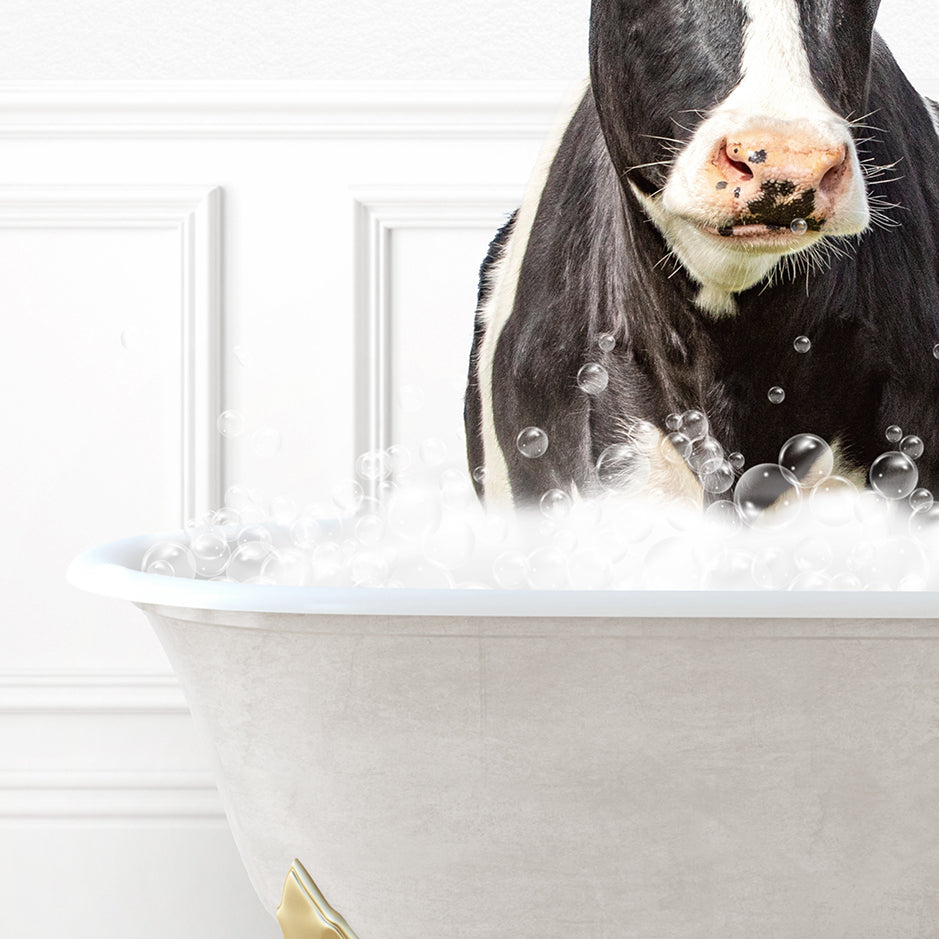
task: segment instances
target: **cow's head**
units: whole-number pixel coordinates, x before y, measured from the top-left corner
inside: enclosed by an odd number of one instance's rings
[[[880,0],[594,0],[591,24],[591,73],[593,90],[610,154],[624,184],[631,187],[683,266],[701,286],[698,304],[716,315],[734,310],[733,293],[749,288],[771,274],[784,256],[806,251],[824,239],[861,233],[871,221],[865,186],[851,127],[865,117],[874,21]]]

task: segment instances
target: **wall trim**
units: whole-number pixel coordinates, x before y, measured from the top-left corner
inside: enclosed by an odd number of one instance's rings
[[[215,137],[304,138],[540,138],[551,128],[567,97],[584,86],[560,82],[324,82],[262,81],[222,82],[201,81],[101,82],[7,82],[0,82],[0,138],[68,137],[73,138],[211,138]]]
[[[118,716],[144,714],[164,714],[187,715],[189,710],[178,681],[173,674],[142,672],[97,672],[91,671],[51,672],[16,672],[0,673],[0,717],[19,716],[30,714],[106,714]]]
[[[210,185],[166,186],[108,186],[75,184],[61,185],[0,187],[0,228],[139,229],[170,229],[178,232],[181,282],[180,309],[182,344],[182,389],[180,494],[181,526],[189,519],[198,518],[221,504],[221,454],[216,425],[219,410],[221,303],[221,188]]]
[[[391,423],[391,354],[394,325],[391,304],[391,242],[395,231],[409,228],[452,229],[480,228],[490,230],[493,235],[519,203],[523,194],[521,188],[505,186],[436,188],[390,187],[362,189],[353,192],[355,263],[355,445],[356,455],[375,450],[383,450],[393,443]]]

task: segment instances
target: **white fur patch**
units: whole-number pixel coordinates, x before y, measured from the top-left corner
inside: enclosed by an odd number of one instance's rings
[[[501,332],[513,312],[518,281],[534,221],[551,167],[566,129],[585,93],[582,86],[543,145],[536,167],[530,180],[508,241],[503,248],[502,255],[490,271],[491,294],[480,312],[485,330],[477,358],[477,374],[480,393],[483,453],[483,465],[486,471],[484,494],[487,505],[512,505],[513,501],[506,462],[496,434],[492,393],[492,381],[494,357]]]

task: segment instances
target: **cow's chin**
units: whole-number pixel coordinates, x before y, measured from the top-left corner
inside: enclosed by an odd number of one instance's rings
[[[649,197],[632,187],[646,212],[665,239],[671,252],[690,276],[701,287],[695,302],[700,309],[716,317],[737,313],[734,295],[757,285],[769,277],[784,257],[808,250],[830,235],[856,234],[867,226],[868,217],[849,220],[845,219],[830,232],[807,231],[803,233],[764,225],[744,225],[721,229],[711,222],[665,209],[661,197]]]

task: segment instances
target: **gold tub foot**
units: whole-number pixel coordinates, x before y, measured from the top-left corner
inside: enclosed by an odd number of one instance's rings
[[[331,908],[299,860],[295,859],[285,880],[282,897],[276,915],[286,939],[358,939],[343,918]]]

